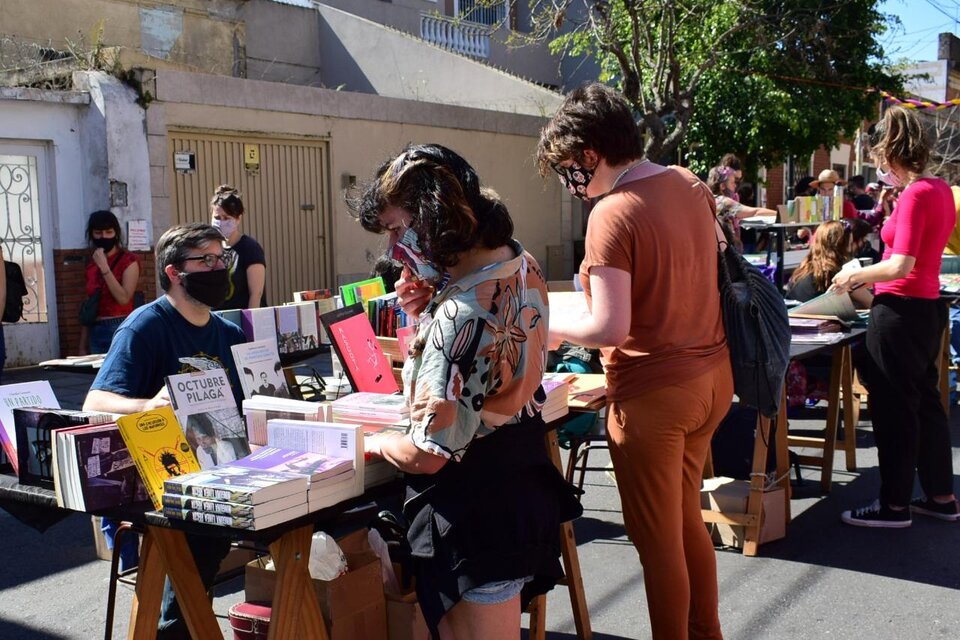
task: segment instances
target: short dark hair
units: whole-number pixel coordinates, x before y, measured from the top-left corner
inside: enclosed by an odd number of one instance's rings
[[[865,189],[865,179],[861,174],[857,174],[852,176],[848,180],[848,184],[851,186],[855,186],[860,189]]]
[[[598,83],[590,83],[575,89],[567,95],[555,114],[541,131],[536,156],[537,164],[541,177],[547,175],[553,166],[567,159],[583,164],[584,152],[589,149],[594,151],[611,165],[617,165],[644,157],[643,142],[630,105],[620,93],[605,85]]]
[[[167,292],[171,284],[170,280],[165,271],[166,266],[171,265],[180,266],[189,255],[190,250],[202,247],[212,240],[222,244],[224,240],[220,231],[211,225],[203,223],[190,223],[173,227],[164,232],[156,244],[155,252],[159,281],[162,289]]]
[[[117,244],[121,247],[123,246],[121,236],[121,226],[116,216],[110,210],[100,210],[92,212],[88,218],[86,229],[86,235],[88,243],[93,246],[93,231],[113,230],[117,239]]]
[[[237,189],[228,184],[224,184],[217,187],[213,196],[210,202],[211,207],[221,207],[225,213],[231,217],[236,218],[244,214],[245,210],[240,193]]]
[[[458,255],[475,247],[496,248],[510,242],[513,232],[513,223],[505,206],[492,190],[481,188],[478,176],[472,166],[456,152],[437,144],[409,145],[394,159],[383,163],[359,197],[347,199],[351,212],[366,230],[377,233],[385,232],[378,216],[389,206],[402,208],[412,215],[411,228],[416,232],[421,248],[432,263],[444,268],[457,264]]]

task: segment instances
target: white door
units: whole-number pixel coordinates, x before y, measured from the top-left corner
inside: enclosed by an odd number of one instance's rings
[[[24,318],[15,324],[4,324],[7,357],[5,367],[29,366],[59,356],[59,338],[56,320],[55,269],[53,254],[53,228],[48,167],[49,147],[43,144],[23,143],[5,143],[0,140],[0,245],[5,259],[18,263],[22,269],[28,291],[24,306]]]

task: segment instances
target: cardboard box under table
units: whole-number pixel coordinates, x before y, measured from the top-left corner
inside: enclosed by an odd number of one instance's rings
[[[337,541],[347,559],[348,572],[332,581],[311,580],[316,593],[330,640],[382,640],[387,637],[386,604],[383,589],[380,561],[367,543],[365,529],[344,537]],[[245,597],[247,601],[271,602],[277,578],[274,570],[265,568],[270,556],[265,556],[247,564],[245,576]]]
[[[723,477],[705,479],[701,495],[701,508],[722,513],[746,513],[751,487],[749,482]],[[778,485],[762,492],[762,505],[760,529],[758,543],[761,544],[785,537],[785,510],[784,489]],[[714,543],[743,549],[745,539],[745,526],[720,522],[711,524],[711,530]]]

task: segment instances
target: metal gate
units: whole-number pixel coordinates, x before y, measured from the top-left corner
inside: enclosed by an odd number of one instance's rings
[[[175,169],[173,178],[172,213],[174,224],[210,221],[209,201],[217,185],[230,184],[240,190],[246,211],[241,230],[255,239],[263,246],[266,256],[266,292],[269,304],[276,305],[293,299],[291,292],[335,286],[332,268],[328,142],[322,140],[209,134],[186,131],[173,131],[168,134],[169,147],[168,166],[174,167],[174,153],[185,159],[184,152],[193,154],[193,169]]]

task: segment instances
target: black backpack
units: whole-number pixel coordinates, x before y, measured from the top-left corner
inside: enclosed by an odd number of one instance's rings
[[[28,293],[26,285],[20,265],[14,262],[4,260],[4,265],[6,280],[6,302],[3,310],[2,321],[11,323],[19,321],[22,317],[24,304],[23,299]]]

